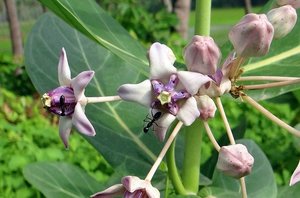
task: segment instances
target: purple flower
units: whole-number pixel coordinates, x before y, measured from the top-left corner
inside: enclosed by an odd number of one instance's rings
[[[96,134],[94,129],[92,125],[86,116],[84,112],[84,108],[87,102],[87,100],[84,94],[85,88],[92,78],[94,74],[94,71],[86,71],[82,72],[75,77],[71,79],[71,74],[65,50],[62,48],[58,66],[58,76],[60,87],[54,89],[46,93],[42,96],[42,100],[45,108],[51,112],[55,114],[60,116],[59,123],[59,133],[62,140],[66,148],[68,147],[68,140],[71,130],[73,123],[80,133],[90,136],[94,136]]]
[[[112,198],[114,197],[123,195],[124,198],[137,198],[135,197],[144,198],[159,198],[160,194],[158,190],[151,185],[150,181],[144,180],[142,180],[135,176],[127,176],[123,178],[122,179],[122,184],[117,184],[113,186],[112,186],[105,190],[100,192],[98,192],[91,196],[93,198]]]
[[[153,126],[155,135],[162,141],[164,138],[167,130],[169,126],[174,120],[176,118],[183,122],[187,126],[193,123],[196,118],[200,115],[195,98],[191,96],[196,94],[201,86],[211,80],[208,76],[196,72],[182,71],[178,71],[173,65],[175,61],[175,57],[171,49],[165,45],[159,43],[155,43],[151,45],[149,52],[150,72],[150,78],[138,84],[123,84],[118,90],[118,94],[122,99],[139,103],[150,108],[151,112],[161,111],[162,115]]]

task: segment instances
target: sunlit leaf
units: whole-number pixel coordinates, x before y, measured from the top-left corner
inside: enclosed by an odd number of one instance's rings
[[[133,67],[139,67],[139,69],[142,73],[146,74],[146,67],[143,66],[148,65],[145,54],[146,54],[146,50],[139,43],[139,42],[132,38],[126,30],[119,24],[108,14],[93,0],[74,0],[70,1],[66,0],[40,0],[41,4],[42,3],[69,24],[90,38],[103,46],[111,51],[111,52],[130,64]]]

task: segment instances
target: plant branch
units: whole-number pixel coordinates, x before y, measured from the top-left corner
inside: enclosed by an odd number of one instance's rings
[[[294,80],[289,80],[278,82],[268,83],[264,84],[248,85],[242,85],[242,90],[252,90],[263,89],[277,87],[285,86],[293,84],[300,83],[300,79],[296,79]]]
[[[227,119],[222,103],[220,97],[216,97],[216,104],[218,109],[219,109],[221,117],[224,123],[226,129],[227,135],[231,144],[235,144],[235,142],[233,134],[231,130],[231,128]]]
[[[217,151],[219,152],[220,148],[220,147],[213,134],[209,126],[207,121],[203,121],[203,124],[206,132],[210,140]]]
[[[300,79],[299,77],[292,77],[276,76],[243,76],[245,77],[240,77],[236,80],[239,81],[288,81],[293,80]]]
[[[151,180],[154,175],[154,174],[162,161],[165,155],[171,144],[180,130],[183,124],[180,120],[175,127],[167,141],[164,146],[156,160],[149,172],[145,179],[146,180],[151,181]]]
[[[281,127],[285,129],[292,134],[296,136],[300,137],[300,131],[292,127],[286,123],[281,120],[266,109],[250,97],[246,95],[242,95],[242,99],[245,101],[246,101],[252,106],[255,108],[272,121],[279,125]]]
[[[108,102],[121,100],[122,99],[118,96],[104,96],[102,97],[86,97],[87,104],[88,103],[95,103]]]

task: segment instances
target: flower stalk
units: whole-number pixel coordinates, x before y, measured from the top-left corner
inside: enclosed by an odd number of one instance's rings
[[[89,103],[94,103],[109,102],[121,100],[120,96],[103,96],[101,97],[86,97],[86,102]]]
[[[154,174],[162,161],[165,155],[173,141],[180,130],[183,124],[180,120],[175,127],[167,141],[164,146],[160,153],[155,162],[151,168],[145,179],[145,180],[149,181],[153,178]]]
[[[243,76],[245,77],[240,77],[236,80],[239,81],[288,81],[300,79],[299,77],[293,77],[277,76]]]
[[[185,136],[184,157],[183,166],[182,177],[182,181],[185,188],[188,192],[190,194],[197,194],[199,185],[200,170],[201,156],[202,131],[201,129],[203,128],[200,120],[198,118],[192,125],[186,128]]]
[[[196,0],[196,4],[195,23],[195,35],[209,36],[210,34],[211,13],[211,0]]]
[[[266,109],[250,97],[246,95],[242,95],[242,99],[247,102],[252,106],[255,108],[272,121],[277,124],[281,127],[285,129],[292,134],[298,137],[300,137],[300,131],[292,127],[286,123],[281,120]]]
[[[277,82],[261,84],[251,85],[243,85],[241,86],[241,90],[253,90],[262,89],[278,87],[290,85],[298,83],[300,83],[300,79],[295,79],[293,80],[288,80]]]

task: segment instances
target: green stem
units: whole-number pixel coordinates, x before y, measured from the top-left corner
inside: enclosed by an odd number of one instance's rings
[[[170,179],[171,180],[176,192],[181,195],[185,195],[187,194],[183,185],[181,181],[181,179],[176,166],[175,157],[175,141],[177,140],[174,140],[169,149],[166,155],[166,160],[168,168],[168,172]]]
[[[183,184],[186,190],[190,194],[195,194],[198,192],[199,184],[200,172],[201,154],[202,132],[202,124],[200,120],[196,120],[191,126],[187,127],[186,128],[185,140],[184,153],[184,158],[183,167],[182,178]]]
[[[210,35],[210,31],[211,13],[211,0],[196,0],[196,4],[195,23],[195,35],[209,36]]]

